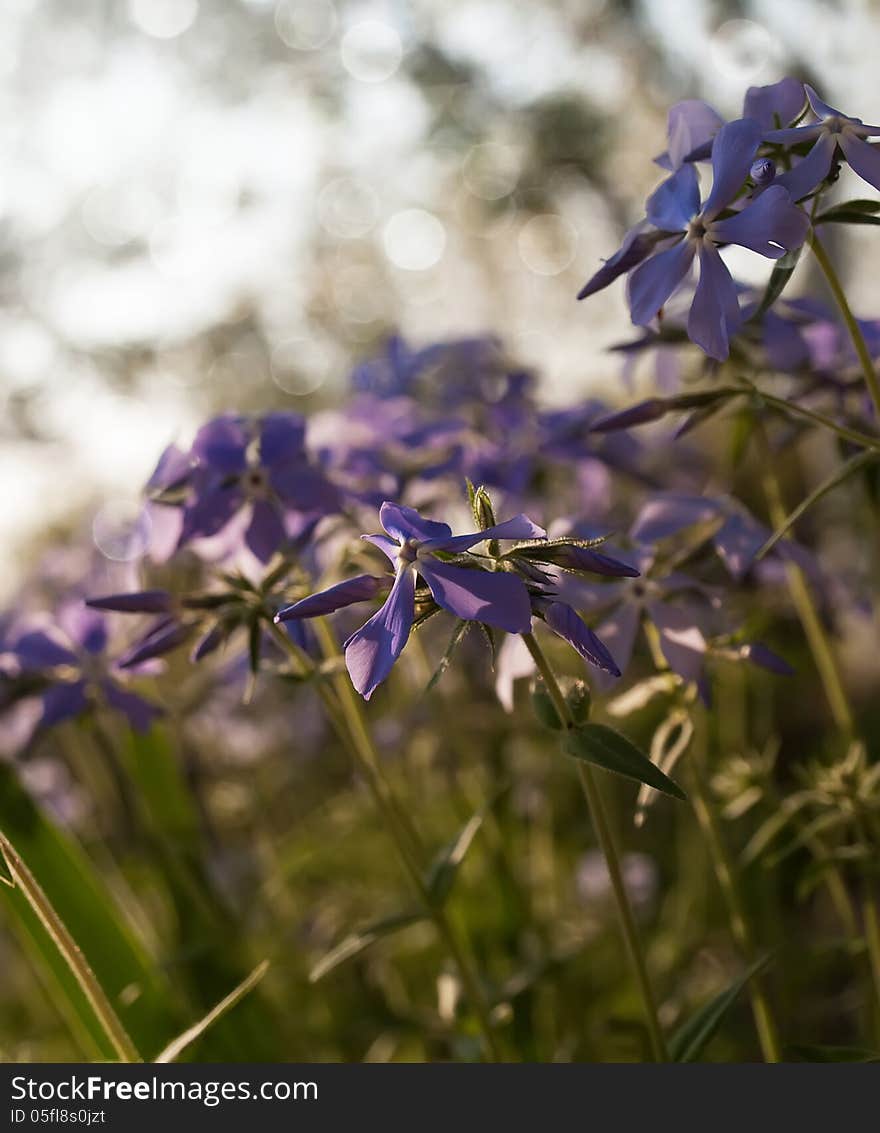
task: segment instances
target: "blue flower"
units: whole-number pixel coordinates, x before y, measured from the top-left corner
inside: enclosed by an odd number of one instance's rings
[[[802,243],[810,226],[806,215],[794,205],[787,190],[774,184],[734,215],[721,215],[737,198],[745,183],[764,130],[756,120],[742,119],[723,126],[712,144],[713,185],[707,200],[702,205],[695,167],[686,164],[660,185],[647,202],[646,214],[655,234],[642,236],[641,260],[629,275],[629,301],[634,324],[649,325],[687,276],[695,259],[700,262],[700,276],[688,317],[688,336],[710,356],[720,361],[728,357],[730,336],[740,328],[741,318],[736,286],[717,249],[728,244],[740,245],[775,260]],[[619,262],[611,273],[607,263],[580,292],[581,297],[595,292],[631,264],[638,236],[631,241],[628,253],[621,249]]]
[[[815,142],[807,155],[790,170],[777,177],[773,184],[785,187],[796,201],[808,196],[828,175],[836,155],[840,150],[856,174],[880,191],[880,149],[871,146],[865,139],[869,137],[880,136],[880,127],[867,125],[859,119],[849,117],[822,101],[814,90],[807,84],[806,91],[810,106],[817,121],[808,125],[786,129],[771,130],[764,135],[765,141],[791,147],[809,141]]]
[[[40,726],[49,727],[90,713],[97,707],[106,705],[121,713],[135,731],[146,732],[162,710],[125,687],[119,681],[113,665],[106,655],[108,637],[104,617],[79,602],[70,602],[57,611],[57,624],[50,629],[35,628],[24,631],[12,644],[11,649],[22,674],[39,679],[45,686],[41,693],[42,711]]]
[[[699,100],[683,100],[669,110],[667,135],[669,148],[654,161],[673,172],[687,162],[706,160],[711,156],[713,140],[725,123],[724,119],[709,105]],[[756,120],[766,131],[779,128],[796,120],[804,107],[805,99],[804,84],[797,79],[787,77],[773,84],[748,88],[743,103],[742,118]]]
[[[317,517],[339,510],[339,493],[319,468],[312,464],[305,443],[305,422],[300,416],[290,413],[269,413],[255,424],[235,415],[219,416],[200,429],[192,446],[193,469],[189,481],[192,496],[185,505],[180,544],[218,534],[241,513],[247,511],[244,542],[257,559],[264,562]]]
[[[386,534],[363,536],[386,553],[394,568],[394,579],[383,607],[344,643],[346,663],[355,688],[367,699],[387,677],[406,644],[415,616],[417,576],[422,578],[437,605],[463,619],[478,622],[513,633],[528,633],[531,625],[531,606],[528,591],[523,581],[512,572],[484,570],[475,556],[450,560],[447,556],[461,556],[484,540],[531,539],[543,537],[544,531],[523,515],[482,531],[454,537],[448,524],[426,519],[413,509],[386,501],[380,509],[380,520]],[[316,616],[373,596],[379,589],[376,579],[362,575],[298,602],[277,614],[276,621]]]

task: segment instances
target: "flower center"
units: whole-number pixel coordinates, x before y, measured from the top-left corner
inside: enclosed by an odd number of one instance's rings
[[[700,241],[704,239],[708,232],[708,228],[702,216],[698,216],[689,222],[687,233],[687,239],[691,240]]]
[[[402,545],[398,554],[399,561],[408,564],[415,562],[418,555],[419,543],[412,539],[406,539]]]
[[[265,470],[260,467],[254,467],[249,469],[244,473],[243,480],[243,487],[248,494],[254,497],[264,497],[268,495],[270,486],[268,476]]]

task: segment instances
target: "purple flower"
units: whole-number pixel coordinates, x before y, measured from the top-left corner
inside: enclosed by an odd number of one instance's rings
[[[699,582],[687,575],[662,569],[652,549],[645,545],[630,553],[640,571],[639,577],[593,585],[570,574],[559,573],[551,582],[559,599],[579,611],[599,619],[596,632],[610,654],[619,672],[625,672],[631,661],[639,628],[646,623],[650,624],[666,664],[686,682],[695,684],[706,702],[709,695],[704,673],[704,662],[707,649],[707,616],[711,611],[712,600],[706,605],[707,591]],[[607,681],[598,673],[599,688],[607,687]]]
[[[713,140],[725,122],[711,106],[699,100],[684,100],[671,107],[668,119],[668,150],[655,161],[673,172],[687,162],[706,160],[711,156]],[[743,105],[742,118],[755,120],[766,130],[776,129],[795,120],[803,109],[805,99],[804,84],[796,79],[787,77],[774,84],[748,88]]]
[[[849,117],[822,101],[812,87],[806,84],[805,88],[811,109],[817,121],[808,125],[786,129],[769,130],[764,136],[765,141],[786,146],[794,146],[806,142],[815,142],[806,156],[789,171],[778,176],[773,183],[788,190],[796,202],[811,193],[828,175],[836,155],[840,150],[851,168],[865,181],[880,191],[880,152],[864,139],[880,135],[880,126],[865,125],[860,119]]]
[[[107,705],[124,715],[133,729],[147,732],[162,710],[120,683],[113,665],[106,655],[108,639],[105,621],[101,614],[87,608],[82,602],[72,602],[61,607],[57,615],[57,624],[50,629],[33,629],[24,631],[11,646],[23,674],[39,678],[46,683],[41,695],[42,711],[40,727],[50,727],[93,711],[96,707]]]
[[[513,633],[527,633],[531,625],[531,605],[525,584],[514,573],[483,569],[475,556],[460,557],[486,539],[535,539],[545,533],[523,514],[484,531],[455,536],[447,524],[426,519],[413,509],[386,501],[379,511],[385,534],[364,536],[386,554],[394,568],[394,578],[387,598],[380,610],[345,642],[346,663],[354,686],[367,700],[387,676],[406,644],[415,615],[417,577],[425,582],[436,605],[465,620],[475,621]],[[359,601],[377,592],[379,583],[370,576],[359,576],[281,611],[275,619],[280,621],[313,616]]]
[[[322,515],[339,510],[339,493],[319,468],[312,464],[305,446],[305,422],[299,415],[288,413],[270,413],[254,424],[233,414],[216,418],[200,429],[191,448],[195,466],[189,478],[192,496],[185,505],[180,545],[198,538],[215,536],[246,510],[245,544],[260,562],[265,562],[290,539]]]
[[[735,214],[721,217],[743,188],[763,132],[760,124],[749,118],[723,125],[712,145],[713,185],[707,200],[701,204],[697,175],[693,165],[684,165],[656,189],[646,204],[647,219],[659,235],[629,276],[628,289],[632,320],[636,325],[649,325],[687,276],[696,258],[700,263],[700,275],[691,307],[687,328],[689,337],[711,357],[723,361],[729,354],[729,337],[740,328],[741,318],[736,287],[719,253],[719,246],[735,243],[774,260],[803,243],[809,224],[806,215],[793,205],[787,190],[773,185]],[[607,264],[582,290],[581,295],[590,294],[610,281]]]

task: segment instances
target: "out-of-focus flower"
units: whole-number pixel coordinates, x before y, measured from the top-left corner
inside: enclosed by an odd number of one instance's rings
[[[43,709],[38,726],[47,728],[84,715],[98,708],[109,707],[121,713],[136,731],[147,732],[162,710],[125,686],[120,679],[119,667],[107,657],[108,634],[104,617],[99,612],[88,609],[81,601],[70,601],[60,608],[50,628],[25,629],[11,644],[11,652],[19,665],[21,675],[39,682],[43,686],[39,692]]]
[[[339,510],[340,492],[312,460],[305,444],[305,421],[293,413],[271,413],[254,422],[236,415],[224,415],[209,422],[197,433],[190,455],[192,467],[187,478],[180,546],[197,539],[215,536],[241,515],[244,524],[243,542],[259,561],[265,563],[279,549],[322,516]],[[175,455],[169,466],[177,471],[179,463]]]

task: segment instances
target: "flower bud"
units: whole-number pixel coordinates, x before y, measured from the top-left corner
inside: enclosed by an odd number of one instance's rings
[[[475,521],[481,531],[497,525],[494,509],[489,495],[485,487],[481,486],[474,491],[471,502]]]
[[[759,158],[753,162],[750,168],[750,177],[753,183],[759,187],[764,187],[770,184],[774,179],[776,175],[776,166],[774,161],[768,158]]]

